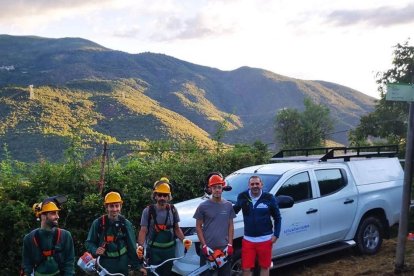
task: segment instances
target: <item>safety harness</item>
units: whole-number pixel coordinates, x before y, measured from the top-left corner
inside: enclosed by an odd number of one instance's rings
[[[35,271],[37,267],[38,267],[49,258],[53,257],[58,266],[60,271],[62,267],[62,262],[59,253],[62,252],[62,248],[58,247],[58,249],[56,249],[56,245],[60,243],[62,230],[60,228],[56,228],[54,231],[54,236],[52,242],[52,248],[48,249],[43,248],[40,239],[39,229],[36,229],[33,235],[32,239],[34,244],[41,252],[41,256],[42,256],[41,260],[37,263],[34,264]]]
[[[167,213],[164,224],[159,224],[157,220],[157,214],[155,204],[153,204],[148,206],[149,210],[148,219],[148,228],[152,219],[154,223],[154,231],[152,239],[148,243],[150,246],[160,248],[168,248],[175,245],[175,236],[174,227],[177,222],[177,212],[175,207],[171,204],[167,204],[166,207]],[[172,226],[167,224],[169,220],[170,214],[170,210],[173,218],[173,222]],[[167,242],[165,238],[168,233],[170,233],[169,237]]]
[[[123,255],[127,252],[127,246],[126,248],[127,243],[125,237],[127,234],[126,221],[125,217],[119,215],[119,221],[116,221],[114,227],[112,224],[112,229],[116,232],[109,235],[108,233],[108,229],[107,225],[108,217],[107,215],[103,215],[99,220],[99,235],[103,235],[104,246],[111,243],[115,243],[117,250],[109,252],[107,249],[105,252],[105,256],[111,258],[117,258]],[[120,246],[120,240],[125,240],[125,246]]]

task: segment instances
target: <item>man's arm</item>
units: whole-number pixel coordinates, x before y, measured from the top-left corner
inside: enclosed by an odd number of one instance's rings
[[[140,230],[138,234],[138,245],[140,246],[144,246],[146,238],[146,237],[148,233],[150,225],[149,224],[149,207],[146,207],[143,211],[142,213],[140,225]]]
[[[146,236],[148,232],[148,227],[143,225],[142,224],[138,235],[138,244],[142,246],[144,245]]]
[[[174,228],[174,230],[176,237],[182,241],[183,241],[183,240],[185,237],[178,223],[175,223]]]
[[[236,215],[242,208],[242,202],[240,194],[239,194],[237,198],[237,200],[233,207],[233,209]]]
[[[32,241],[29,233],[24,238],[23,244],[22,257],[22,262],[23,270],[25,275],[30,275],[33,271],[33,267],[34,269],[32,258],[35,256],[31,256],[31,243]]]
[[[72,237],[70,232],[69,231],[65,231],[64,246],[64,250],[63,271],[62,271],[64,276],[71,276],[75,275],[75,270],[74,266],[75,260],[74,246]]]
[[[203,221],[201,219],[197,219],[196,222],[196,230],[198,238],[202,246],[206,244],[202,229]]]
[[[272,197],[271,204],[273,212],[272,210],[271,214],[274,221],[274,237],[276,237],[276,239],[271,238],[274,243],[279,237],[281,228],[281,217],[279,208],[275,197],[273,195]]]
[[[229,244],[233,245],[234,230],[234,226],[233,219],[229,219],[228,237],[229,240],[228,241]]]
[[[141,268],[138,257],[136,251],[137,250],[136,243],[136,233],[134,228],[131,222],[127,220],[126,223],[127,236],[126,238],[128,251],[127,252],[129,260],[129,263],[134,271],[138,269]]]
[[[88,252],[94,256],[96,257],[97,255],[96,253],[99,246],[98,227],[98,220],[95,220],[92,224],[90,230],[89,230],[87,239],[85,242],[85,246]]]

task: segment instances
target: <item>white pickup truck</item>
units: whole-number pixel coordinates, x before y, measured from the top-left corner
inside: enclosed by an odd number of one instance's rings
[[[265,191],[272,193],[276,196],[283,195],[291,196],[294,200],[294,204],[291,208],[281,209],[282,223],[280,237],[273,247],[273,268],[289,264],[309,258],[354,246],[363,254],[374,254],[380,249],[383,238],[389,237],[390,227],[398,223],[400,215],[403,180],[403,171],[397,158],[390,157],[398,151],[391,147],[366,147],[364,148],[336,148],[324,149],[326,154],[322,156],[309,155],[309,150],[305,150],[306,157],[291,156],[286,158],[286,152],[295,152],[292,150],[279,153],[272,158],[273,162],[283,160],[283,163],[275,163],[253,166],[239,170],[226,177],[226,184],[232,187],[231,191],[223,192],[223,197],[234,203],[239,193],[247,189],[248,178],[252,175],[259,175],[263,181]],[[199,267],[199,243],[195,230],[195,222],[193,215],[198,205],[210,197],[205,196],[175,204],[180,216],[180,225],[185,235],[195,243],[185,257],[174,263],[173,271],[184,276]],[[241,211],[234,220],[234,243],[235,251],[232,267],[232,275],[238,275],[240,267],[241,240],[243,236],[243,219]],[[183,248],[177,247],[177,254],[182,254]],[[290,160],[308,160],[296,162],[286,162]],[[375,152],[361,152],[374,149]]]

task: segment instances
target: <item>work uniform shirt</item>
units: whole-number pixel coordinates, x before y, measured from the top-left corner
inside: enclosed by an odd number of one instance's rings
[[[111,273],[122,273],[127,275],[128,271],[128,265],[130,264],[135,271],[140,268],[139,260],[136,253],[136,240],[134,227],[130,221],[126,219],[123,220],[126,234],[122,228],[122,224],[121,220],[112,220],[105,216],[105,226],[102,228],[102,217],[95,219],[89,231],[85,245],[88,252],[95,256],[97,248],[103,245],[107,250],[100,260],[101,265]],[[105,230],[107,235],[117,236],[117,240],[113,242],[105,242]]]
[[[210,199],[203,202],[197,208],[193,217],[197,220],[203,220],[203,226],[202,228],[205,241],[208,247],[215,249],[224,249],[229,242],[229,232],[228,234],[230,220],[236,217],[236,216],[231,203],[223,198],[220,202],[216,202]]]
[[[37,273],[53,275],[58,269],[60,275],[71,276],[75,274],[74,265],[75,260],[74,251],[74,247],[72,237],[69,231],[60,228],[60,238],[55,247],[55,257],[43,257],[42,250],[49,250],[53,248],[53,244],[55,237],[55,233],[56,229],[51,230],[41,229],[39,228],[32,231],[24,237],[23,243],[22,262],[24,273],[30,276],[34,271],[36,276]],[[37,240],[39,243],[37,247],[34,239],[36,231],[38,231]],[[56,263],[58,259],[59,263]]]

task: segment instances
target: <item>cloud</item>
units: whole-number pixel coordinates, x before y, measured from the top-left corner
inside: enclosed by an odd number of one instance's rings
[[[112,1],[110,0],[60,0],[62,1],[54,0],[38,0],[34,1],[30,0],[3,0],[1,4],[0,17],[6,16],[9,18],[18,18],[33,15],[46,14],[52,11],[87,7],[92,5],[95,6],[99,5],[105,2]]]
[[[139,37],[139,36],[141,29],[139,26],[133,26],[131,27],[125,28],[120,28],[114,31],[112,35],[116,37],[127,38],[135,38]]]
[[[161,31],[151,36],[151,38],[157,41],[186,40],[191,39],[198,39],[208,37],[216,36],[220,36],[233,33],[235,29],[233,25],[223,25],[214,20],[210,18],[207,18],[202,15],[198,15],[191,18],[186,19],[178,16],[171,16],[166,18],[160,19],[157,23],[156,29]]]
[[[388,6],[385,6],[373,9],[359,10],[337,10],[330,13],[326,19],[326,21],[331,23],[337,26],[348,26],[360,24],[364,24],[369,26],[378,27],[389,27],[395,25],[406,24],[414,22],[414,4],[408,4],[407,6],[396,8]]]

